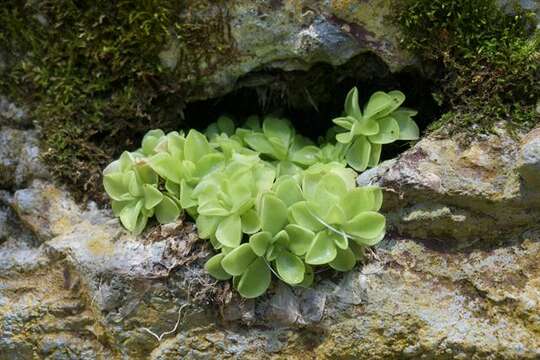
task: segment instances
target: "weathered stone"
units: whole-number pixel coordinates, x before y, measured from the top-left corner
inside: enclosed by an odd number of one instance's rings
[[[301,70],[306,70],[318,63],[341,65],[361,54],[373,53],[385,63],[392,73],[416,64],[414,57],[400,47],[398,30],[388,17],[390,13],[390,2],[385,0],[374,0],[357,2],[345,0],[316,2],[310,1],[259,1],[238,1],[225,9],[219,4],[210,5],[187,15],[186,22],[198,20],[201,24],[218,24],[206,40],[205,47],[219,47],[219,49],[185,49],[185,44],[173,42],[166,45],[159,56],[164,66],[170,68],[190,66],[185,61],[186,54],[201,52],[195,65],[198,67],[188,79],[191,83],[190,90],[186,97],[189,101],[219,96],[239,87],[249,85],[241,78],[260,69]],[[276,80],[267,73],[250,80],[258,85],[269,84]]]
[[[39,144],[35,130],[20,130],[2,127],[0,130],[0,189],[8,189],[19,188],[28,185],[32,179],[39,178],[47,178],[47,172],[44,166],[38,159],[39,153]]]
[[[360,175],[359,184],[377,184],[385,190],[384,208],[387,213],[391,227],[403,236],[425,240],[434,246],[449,247],[489,246],[516,238],[527,229],[538,226],[540,208],[533,205],[534,194],[525,193],[520,181],[519,172],[528,171],[524,161],[518,170],[519,159],[527,155],[528,161],[533,161],[534,141],[528,145],[521,145],[520,141],[502,130],[497,133],[474,140],[467,145],[456,139],[439,139],[434,136],[423,139],[412,148],[398,157]],[[533,139],[534,130],[527,138]],[[536,187],[531,193],[539,193]]]
[[[9,101],[6,97],[0,95],[0,126],[22,127],[26,127],[32,124],[26,110]],[[0,53],[0,72],[1,74],[3,63],[1,50]]]
[[[540,128],[536,128],[524,137],[521,148],[518,161],[518,171],[524,182],[525,191],[532,192],[532,193],[537,192],[540,187]]]

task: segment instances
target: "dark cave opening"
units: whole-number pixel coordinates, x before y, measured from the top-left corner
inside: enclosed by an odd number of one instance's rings
[[[224,114],[232,117],[239,126],[247,117],[254,114],[261,116],[268,114],[275,114],[290,119],[298,132],[315,140],[326,133],[327,129],[333,125],[331,120],[342,113],[347,92],[355,85],[359,90],[361,107],[367,101],[372,93],[379,90],[385,91],[400,90],[406,95],[404,106],[417,110],[416,121],[423,136],[428,125],[439,118],[443,111],[432,95],[434,83],[415,69],[406,69],[398,73],[391,73],[383,62],[374,55],[366,54],[358,56],[342,66],[336,67],[326,64],[317,64],[307,71],[287,71],[271,69],[264,69],[254,72],[238,80],[237,89],[222,97],[190,103],[183,110],[185,128],[195,128],[201,130]],[[410,147],[409,142],[399,141],[384,146],[381,160],[393,158]]]

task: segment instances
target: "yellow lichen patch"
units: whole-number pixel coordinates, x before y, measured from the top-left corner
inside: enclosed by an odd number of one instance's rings
[[[114,252],[114,245],[110,241],[110,237],[103,235],[95,235],[97,236],[92,236],[86,245],[90,253],[94,256],[103,256],[112,255]]]

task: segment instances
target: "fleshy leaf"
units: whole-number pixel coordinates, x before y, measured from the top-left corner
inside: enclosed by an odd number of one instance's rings
[[[285,231],[288,233],[290,240],[289,247],[292,252],[297,255],[302,256],[308,251],[315,236],[314,232],[301,226],[294,224],[290,224],[285,227]]]
[[[143,205],[143,199],[135,201],[125,205],[120,213],[120,220],[125,228],[130,231],[134,232],[136,228],[138,217],[140,213],[141,209]]]
[[[356,258],[353,252],[348,248],[344,250],[337,248],[337,254],[334,260],[328,264],[335,270],[344,272],[349,271],[353,269],[356,263]]]
[[[372,94],[364,110],[364,118],[374,118],[390,109],[394,106],[394,99],[389,95],[381,91],[379,91]]]
[[[169,153],[159,153],[154,155],[148,159],[149,164],[154,171],[167,180],[169,180],[176,183],[180,183],[182,178],[182,174],[178,165],[178,160],[174,159]]]
[[[156,219],[162,224],[170,223],[176,221],[180,214],[180,209],[174,201],[169,197],[165,195],[160,203],[155,207],[155,211]]]
[[[230,136],[234,134],[235,130],[235,126],[233,120],[230,118],[226,116],[220,116],[217,121],[217,125],[220,132],[225,133]]]
[[[310,165],[316,162],[320,151],[316,146],[310,145],[304,147],[301,149],[292,153],[290,160],[296,163],[304,165]]]
[[[411,117],[411,111],[407,110],[403,110],[399,109],[392,113],[392,117],[396,120],[399,126],[399,140],[415,140],[419,138],[419,129],[415,121]]]
[[[163,131],[159,129],[154,129],[156,130],[151,130],[147,132],[143,138],[142,143],[142,147],[143,153],[147,155],[151,155],[154,153],[154,149],[161,139],[165,135]]]
[[[345,111],[347,115],[357,119],[360,119],[362,116],[358,100],[358,91],[356,87],[353,87],[349,92],[346,97],[345,104]]]
[[[278,198],[282,200],[286,205],[286,206],[290,206],[295,203],[303,200],[302,192],[297,182],[293,177],[287,177],[277,183],[275,188],[275,192]]]
[[[379,133],[368,137],[370,142],[378,144],[386,144],[391,143],[395,141],[399,138],[400,130],[398,122],[393,118],[387,115],[387,117],[379,119]]]
[[[259,218],[257,214],[254,210],[248,210],[243,214],[241,215],[242,225],[242,231],[247,234],[253,234],[260,230],[260,223]]]
[[[246,270],[253,262],[257,257],[255,253],[252,250],[249,244],[246,243],[239,246],[234,249],[225,256],[221,262],[223,269],[228,273],[234,276],[242,275]]]
[[[306,255],[305,262],[312,265],[321,265],[326,264],[334,260],[336,256],[337,252],[332,235],[327,231],[325,230],[320,232],[316,235],[314,240],[311,246]]]
[[[264,294],[270,285],[271,281],[271,272],[263,258],[258,258],[251,264],[243,275],[238,283],[237,290],[244,298],[254,298]]]
[[[383,145],[379,144],[372,143],[371,146],[370,159],[369,157],[368,166],[370,167],[374,167],[378,165],[379,163],[381,154],[382,146]]]
[[[221,264],[221,262],[225,256],[223,253],[215,255],[206,262],[204,267],[207,272],[212,276],[218,280],[227,280],[231,278],[231,275],[224,270]]]
[[[294,131],[291,126],[289,122],[283,119],[275,118],[271,117],[267,117],[263,122],[263,132],[269,139],[276,138],[280,140],[280,142],[288,148],[288,147],[291,142],[294,135]]]
[[[255,234],[254,233],[251,237],[250,236],[249,243],[254,253],[258,256],[264,256],[272,240],[272,235],[268,232],[260,232]]]
[[[321,230],[325,227],[320,221],[318,221],[309,209],[306,201],[302,201],[294,204],[289,209],[289,215],[290,221],[299,225],[314,232]]]
[[[359,187],[352,190],[342,197],[340,201],[340,205],[343,209],[348,219],[351,219],[357,215],[365,211],[375,211],[379,210],[382,202],[382,191],[376,187],[367,186],[363,187]]]
[[[219,224],[216,231],[216,237],[219,242],[226,246],[231,247],[236,247],[240,245],[242,237],[242,228],[241,219],[239,215],[233,214],[223,219]]]
[[[276,156],[273,154],[275,153],[274,149],[272,145],[269,141],[264,134],[258,133],[252,133],[245,136],[244,140],[250,147],[256,151],[264,154]]]
[[[215,232],[219,223],[223,219],[219,217],[211,216],[199,215],[196,220],[196,224],[198,232],[200,238],[207,239],[211,237]]]
[[[163,195],[157,188],[153,186],[148,184],[144,184],[143,186],[144,196],[144,205],[146,209],[151,209],[153,208],[162,201],[163,197]]]
[[[346,157],[347,162],[351,167],[357,171],[364,171],[367,167],[369,162],[371,151],[371,146],[369,141],[363,136],[358,136],[355,141],[352,145],[347,152]]]
[[[343,226],[343,230],[349,234],[357,237],[370,239],[375,238],[384,232],[385,224],[385,218],[382,214],[372,211],[366,211],[357,215]]]
[[[352,117],[340,117],[332,120],[335,124],[347,130],[351,130],[352,128],[353,123],[357,120],[356,119]]]
[[[295,255],[287,251],[284,251],[277,257],[275,262],[277,271],[281,278],[287,283],[293,285],[301,283],[303,281],[304,275],[305,270],[303,261]]]
[[[263,231],[267,231],[274,235],[280,231],[286,225],[287,221],[287,207],[284,202],[274,195],[268,193],[262,196],[260,212],[261,227]]]
[[[213,151],[212,150],[205,136],[199,132],[195,130],[191,129],[188,134],[185,141],[184,152],[185,159],[191,161],[195,163],[205,155]]]
[[[103,183],[106,191],[109,196],[114,200],[120,201],[124,200],[128,200],[133,197],[129,194],[128,186],[125,182],[125,177],[124,173],[117,172],[115,173],[111,173],[104,175],[103,179]]]

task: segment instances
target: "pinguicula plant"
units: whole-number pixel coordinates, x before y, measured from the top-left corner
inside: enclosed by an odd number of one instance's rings
[[[365,248],[376,244],[383,239],[385,232],[385,217],[380,213],[383,197],[380,188],[370,186],[360,187],[356,185],[357,172],[379,164],[382,145],[396,141],[418,139],[418,127],[412,118],[417,112],[401,106],[406,98],[400,91],[375,92],[361,111],[359,104],[357,88],[353,88],[346,97],[344,115],[333,120],[337,126],[330,129],[326,139],[317,146],[310,140],[298,134],[288,120],[272,116],[261,119],[255,116],[248,118],[242,127],[236,127],[233,119],[222,116],[202,133],[192,129],[188,133],[151,130],[144,136],[140,150],[124,153],[104,170],[104,186],[112,202],[112,210],[127,230],[139,235],[153,216],[161,223],[173,222],[185,211],[195,220],[200,238],[208,240],[217,253],[206,262],[205,268],[214,278],[225,281],[231,279],[234,287],[244,298],[255,298],[265,293],[275,278],[292,286],[308,287],[313,283],[315,269],[325,267],[344,272],[352,269],[363,256]]]

